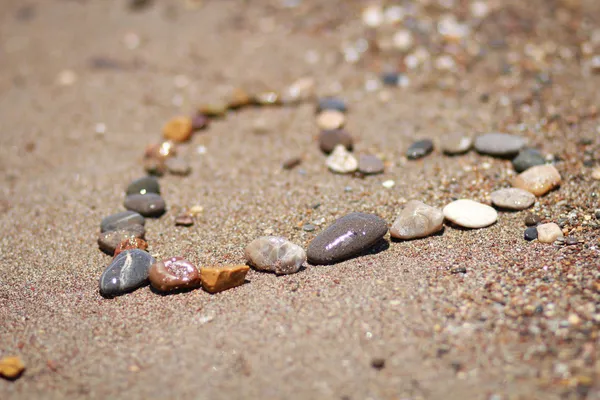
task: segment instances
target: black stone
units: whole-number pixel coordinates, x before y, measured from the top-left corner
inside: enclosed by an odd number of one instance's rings
[[[151,193],[160,194],[160,186],[157,178],[153,176],[147,176],[135,180],[131,182],[128,186],[126,190],[126,195],[141,194],[146,194]]]
[[[124,205],[128,210],[135,211],[146,217],[158,217],[165,213],[166,205],[161,196],[155,193],[150,193],[148,194],[137,194],[129,195],[125,198]]]
[[[100,277],[99,284],[100,293],[104,296],[109,297],[117,296],[131,291],[148,283],[149,270],[155,259],[148,253],[142,250],[136,249],[127,250],[119,254],[105,270]]]
[[[543,165],[546,161],[544,157],[539,150],[530,148],[526,148],[521,150],[517,156],[512,160],[512,165],[516,172],[520,173],[534,166],[539,165]]]
[[[433,151],[433,143],[430,139],[426,139],[415,142],[411,145],[406,152],[406,157],[413,160],[421,158],[429,154]]]
[[[530,241],[534,240],[538,238],[538,234],[537,229],[536,227],[530,227],[526,229],[524,233],[524,238],[525,240]]]
[[[398,86],[400,79],[401,75],[399,73],[395,72],[386,72],[381,75],[381,77],[382,83],[387,86]]]
[[[138,213],[133,211],[124,211],[122,212],[116,213],[106,217],[101,221],[101,232],[114,231],[114,230],[125,229],[131,226],[136,225],[144,225],[145,221],[144,217]]]

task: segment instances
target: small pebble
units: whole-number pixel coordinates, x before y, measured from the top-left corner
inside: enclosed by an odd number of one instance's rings
[[[421,158],[429,154],[433,151],[433,142],[428,139],[424,139],[413,143],[406,152],[406,158],[413,160]]]
[[[532,206],[535,202],[536,197],[531,192],[516,188],[504,188],[491,193],[491,200],[494,205],[500,208],[514,210],[523,210]]]
[[[383,182],[382,181],[382,186],[387,189],[390,189],[395,186],[395,181],[391,180],[387,180]]]
[[[377,157],[373,155],[368,155],[364,154],[359,156],[358,165],[358,169],[361,173],[366,175],[379,174],[384,172],[385,167],[384,162]]]
[[[565,238],[565,244],[568,245],[575,245],[579,244],[579,240],[575,237],[571,236],[569,236]]]
[[[337,145],[343,145],[347,150],[351,151],[353,148],[353,139],[351,135],[342,129],[335,129],[337,130],[322,131],[319,135],[319,146],[322,151],[327,154],[331,153]]]
[[[375,358],[371,360],[371,366],[375,369],[380,370],[384,368],[385,366],[385,359],[381,358]]]
[[[538,232],[536,227],[529,227],[525,229],[524,234],[524,239],[528,241],[530,241],[534,240],[538,238]]]
[[[324,110],[317,115],[316,123],[319,128],[326,131],[340,129],[344,125],[345,121],[345,116],[342,112],[335,110]]]
[[[405,240],[410,239],[426,237],[441,230],[443,226],[444,215],[440,209],[428,205],[418,200],[412,200],[407,203],[394,222],[390,229],[390,233],[391,237]]]
[[[479,136],[475,139],[474,146],[479,153],[499,157],[510,157],[514,156],[527,144],[527,140],[525,138],[515,135],[504,133],[488,133]]]
[[[268,90],[263,92],[258,93],[253,96],[253,100],[255,104],[263,106],[269,106],[276,105],[281,103],[281,96],[277,92]]]
[[[193,216],[187,213],[183,213],[176,217],[175,221],[175,225],[178,226],[183,226],[188,227],[193,225],[194,224],[194,220]]]
[[[143,166],[145,171],[149,174],[155,176],[162,176],[166,173],[167,169],[164,160],[155,158],[146,158],[143,162]]]
[[[556,168],[552,165],[540,165],[532,167],[515,177],[512,183],[513,187],[522,189],[530,192],[537,196],[541,196],[560,185],[561,181],[561,177]]]
[[[315,95],[315,91],[316,83],[314,78],[309,77],[301,78],[294,82],[283,91],[281,98],[282,103],[288,105],[296,104],[307,101],[313,99]]]
[[[98,243],[100,250],[109,255],[113,256],[116,249],[121,242],[133,238],[144,238],[145,232],[144,226],[140,225],[132,225],[125,228],[111,231],[102,232],[99,236]]]
[[[298,166],[302,163],[302,158],[300,157],[293,157],[289,159],[288,159],[282,163],[282,168],[286,170],[290,170]]]
[[[303,225],[302,229],[307,232],[311,232],[315,230],[316,230],[317,227],[315,225],[308,223],[310,224],[307,224]]]
[[[195,132],[206,128],[209,124],[209,118],[206,116],[202,114],[199,113],[194,116],[193,116],[191,120],[192,122],[192,131]]]
[[[592,179],[596,180],[600,180],[600,167],[597,167],[592,170],[591,175]]]
[[[147,283],[148,279],[150,266],[156,261],[149,253],[142,250],[136,249],[124,251],[114,258],[112,262],[101,275],[99,283],[100,293],[104,296],[117,296],[133,290]]]
[[[516,172],[520,173],[534,166],[539,165],[544,165],[546,162],[546,160],[539,150],[531,148],[526,148],[521,150],[517,156],[512,160],[512,165]]]
[[[343,145],[337,145],[332,153],[327,157],[326,164],[329,169],[334,172],[342,174],[354,172],[358,169],[358,162],[356,158],[349,152],[346,149]]]
[[[249,105],[253,102],[253,99],[248,92],[240,88],[235,88],[232,93],[229,100],[228,104],[228,108],[235,110]]]
[[[217,102],[203,105],[198,108],[198,113],[204,115],[208,117],[213,117],[217,118],[222,117],[227,113],[228,108],[228,104],[224,102]]]
[[[495,209],[487,205],[468,199],[460,199],[449,204],[444,207],[443,212],[445,218],[457,225],[467,228],[476,229],[486,227],[495,223],[497,220],[498,215]]]
[[[445,154],[450,155],[464,154],[470,150],[473,144],[473,139],[469,136],[462,133],[453,133],[448,135],[447,135],[441,140],[441,144],[442,150]]]
[[[155,262],[150,268],[149,273],[149,279],[152,287],[162,292],[168,292],[185,289],[191,289],[200,287],[201,283],[200,274],[196,266],[181,257],[177,256],[166,259],[162,261]]]
[[[191,118],[184,116],[180,116],[171,119],[164,125],[163,130],[163,135],[165,139],[174,141],[175,142],[184,142],[190,139],[193,132],[193,123]]]
[[[126,195],[140,194],[144,195],[150,193],[160,194],[160,187],[159,182],[157,178],[152,176],[146,176],[133,181],[127,186],[126,191]]]
[[[384,85],[394,87],[399,86],[400,80],[402,75],[396,72],[386,72],[381,75],[381,80]]]
[[[454,266],[450,268],[450,273],[454,274],[463,273],[463,274],[467,272],[467,271],[466,267],[462,266]]]
[[[319,98],[316,113],[320,113],[326,110],[333,110],[338,111],[342,113],[347,113],[347,107],[344,101],[338,98],[332,97]]]
[[[148,217],[160,217],[165,211],[166,205],[161,196],[155,193],[149,193],[144,195],[140,194],[135,194],[126,196],[124,203],[126,209],[137,212],[143,216]]]
[[[541,222],[542,218],[539,216],[535,214],[530,213],[528,214],[527,214],[524,220],[525,225],[528,226],[536,226]]]
[[[164,162],[170,174],[181,176],[188,176],[191,172],[191,167],[187,161],[180,157],[176,156],[168,159]]]
[[[112,231],[121,229],[125,229],[133,225],[144,225],[145,221],[144,217],[138,213],[133,211],[125,211],[113,214],[102,219],[100,227],[102,232]]]
[[[113,256],[115,257],[124,251],[134,249],[147,250],[149,244],[144,240],[140,238],[135,237],[131,237],[119,243],[119,244],[115,249]]]
[[[202,286],[206,291],[212,294],[233,288],[242,285],[245,281],[245,277],[250,268],[246,265],[233,265],[227,266],[204,267],[200,268],[200,271]]]
[[[0,359],[0,377],[10,380],[14,380],[20,377],[25,370],[25,366],[21,359],[17,356],[7,356]]]
[[[245,248],[245,257],[249,264],[259,270],[274,272],[279,275],[296,273],[306,261],[306,252],[299,246],[282,237],[272,236],[264,236],[254,240]]]
[[[537,226],[538,241],[542,243],[551,243],[555,242],[559,238],[564,236],[560,227],[555,223],[548,223],[542,224]]]

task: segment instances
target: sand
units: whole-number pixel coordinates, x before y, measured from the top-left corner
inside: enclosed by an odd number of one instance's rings
[[[406,242],[391,242],[361,257],[331,266],[308,267],[297,274],[279,277],[251,270],[244,286],[212,296],[200,290],[169,296],[156,295],[147,287],[115,299],[105,299],[98,294],[98,277],[111,260],[96,245],[101,217],[121,210],[126,183],[143,175],[140,159],[145,145],[158,140],[163,123],[176,114],[188,115],[201,103],[217,99],[236,86],[281,88],[303,75],[315,76],[320,95],[330,94],[339,81],[349,106],[347,128],[356,137],[355,152],[382,153],[391,164],[385,174],[361,179],[329,173],[317,145],[313,105],[243,110],[217,122],[182,149],[194,169],[189,177],[168,176],[160,180],[169,211],[162,218],[146,223],[150,252],[160,257],[181,255],[200,265],[243,262],[244,245],[262,234],[283,235],[304,247],[330,222],[350,211],[373,212],[392,223],[405,201],[415,199],[440,207],[461,196],[489,203],[489,192],[510,185],[511,162],[473,154],[449,158],[437,151],[420,161],[406,161],[403,153],[415,139],[434,139],[459,128],[474,133],[507,127],[518,116],[528,128],[539,122],[540,114],[520,116],[511,108],[498,105],[500,90],[484,65],[461,77],[470,89],[458,93],[420,84],[390,91],[388,103],[363,89],[366,76],[373,76],[377,62],[348,65],[338,56],[342,41],[363,31],[358,15],[362,2],[305,0],[307,13],[301,18],[275,1],[206,0],[198,10],[178,1],[158,2],[142,12],[129,12],[122,1],[2,1],[0,5],[0,227],[0,356],[20,355],[28,370],[15,382],[0,380],[0,399],[151,399],[519,399],[600,398],[598,350],[599,295],[598,230],[582,225],[574,234],[585,243],[576,246],[556,247],[522,240],[525,212],[501,212],[497,223],[483,230],[463,230],[448,226],[438,236]],[[575,209],[582,220],[595,212],[599,185],[583,162],[582,152],[600,150],[597,115],[571,125],[562,122],[557,130],[524,129],[523,134],[546,153],[560,154],[561,188],[540,199],[537,210],[552,220]],[[544,91],[542,103],[566,117],[598,104],[600,76],[586,76],[575,59],[555,71],[552,86]],[[174,227],[179,211],[198,204],[205,209],[193,228]],[[522,18],[546,18],[554,10],[535,0]],[[570,16],[592,19],[600,9],[593,1],[587,1]],[[548,40],[571,42],[572,34],[556,27]],[[299,155],[304,163],[290,171],[282,170],[281,163]],[[302,224],[321,222],[316,232],[304,232]],[[532,87],[535,77],[524,77],[519,89]],[[386,360],[383,369],[370,366],[377,357]],[[320,56],[316,65],[306,62],[307,53]],[[388,179],[397,183],[389,190],[381,185]],[[578,144],[581,138],[592,139],[589,145]]]

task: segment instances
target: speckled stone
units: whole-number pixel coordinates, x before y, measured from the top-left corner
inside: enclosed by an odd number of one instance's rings
[[[316,112],[319,113],[325,110],[335,110],[343,113],[347,112],[347,107],[344,101],[338,98],[332,97],[319,98]]]
[[[564,236],[562,231],[560,227],[555,223],[548,223],[542,224],[537,226],[538,242],[545,243],[553,243],[560,237]]]
[[[327,157],[326,164],[329,169],[334,172],[342,174],[354,172],[358,169],[358,162],[356,158],[349,152],[346,149],[343,145],[337,145],[332,153]]]
[[[245,248],[245,255],[246,259],[250,265],[259,270],[273,272],[277,274],[289,274],[296,273],[301,267],[306,260],[306,252],[299,246],[282,237],[272,236],[264,236],[254,240]]]
[[[405,240],[426,237],[441,230],[443,226],[444,215],[440,209],[432,207],[417,200],[413,200],[408,202],[398,216],[390,229],[390,233],[391,237]]]
[[[443,212],[445,218],[457,225],[462,227],[476,229],[486,227],[496,222],[498,215],[495,209],[487,205],[468,199],[459,199],[445,206]]]
[[[473,139],[469,136],[465,134],[461,133],[453,133],[442,137],[441,144],[442,150],[445,154],[450,155],[454,155],[463,154],[469,151],[473,144]]]
[[[530,168],[514,178],[512,183],[514,187],[522,189],[530,192],[537,196],[542,196],[561,184],[561,177],[556,168],[552,165],[539,165]]]
[[[121,242],[133,238],[143,238],[145,234],[144,226],[140,225],[131,225],[126,228],[110,231],[100,233],[98,240],[99,249],[107,254],[112,256]]]
[[[535,202],[536,198],[532,193],[518,188],[504,188],[491,193],[491,200],[494,205],[501,208],[513,210],[523,210],[532,206]]]
[[[166,204],[160,195],[153,193],[147,194],[137,194],[129,195],[125,198],[124,205],[128,210],[135,211],[146,217],[159,217],[165,212]]]
[[[200,273],[195,265],[181,257],[177,256],[153,263],[149,271],[149,279],[152,287],[162,292],[168,292],[180,290],[197,288],[201,286]]]
[[[406,152],[406,158],[413,160],[421,158],[429,154],[433,151],[433,142],[428,139],[424,139],[413,143]]]
[[[307,252],[308,261],[312,264],[317,265],[333,264],[356,256],[371,248],[376,243],[381,240],[388,230],[387,223],[382,219],[376,215],[357,212],[353,212],[338,219],[310,242]]]
[[[133,211],[125,211],[117,213],[108,216],[102,219],[100,227],[102,232],[112,231],[120,229],[125,229],[131,226],[136,225],[144,225],[145,221],[144,217],[138,213]]]
[[[544,157],[539,150],[530,148],[526,148],[521,150],[517,156],[512,160],[512,165],[516,172],[520,173],[534,166],[539,165],[543,165],[547,162]]]
[[[115,257],[124,251],[134,249],[146,250],[148,247],[148,243],[143,239],[135,237],[131,237],[121,242],[116,248],[113,255]]]
[[[538,238],[538,234],[537,229],[536,227],[529,227],[525,229],[524,234],[524,239],[528,241],[532,241]]]
[[[377,157],[373,155],[364,154],[359,156],[358,165],[358,170],[363,174],[368,175],[379,174],[384,172],[385,167],[384,162]]]
[[[475,140],[474,147],[479,153],[499,157],[513,157],[527,144],[527,140],[520,136],[504,133],[489,133],[478,136]]]
[[[153,176],[147,176],[135,180],[131,182],[128,186],[126,190],[126,195],[141,194],[146,194],[151,193],[160,194],[160,185],[157,178]]]
[[[351,135],[342,129],[335,129],[337,130],[322,131],[319,136],[319,146],[322,151],[327,154],[331,153],[337,145],[343,145],[347,150],[351,151],[353,148],[353,139]]]
[[[136,249],[124,251],[114,258],[112,262],[101,275],[99,283],[100,292],[103,296],[110,297],[117,296],[131,291],[148,283],[149,270],[151,265],[156,261],[149,253]]]

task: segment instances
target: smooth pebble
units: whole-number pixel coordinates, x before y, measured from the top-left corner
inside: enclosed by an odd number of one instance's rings
[[[443,210],[444,217],[455,224],[466,228],[470,228],[474,229],[486,227],[496,222],[498,215],[495,209],[487,205],[468,199],[459,199],[445,206]]]
[[[249,264],[259,270],[274,272],[279,275],[296,273],[301,267],[306,260],[306,252],[299,246],[282,237],[272,236],[264,236],[254,240],[245,248],[245,257]]]
[[[441,230],[443,226],[444,215],[440,209],[428,205],[418,200],[412,200],[407,203],[394,222],[390,229],[390,233],[391,237],[401,239],[410,239],[426,237]]]
[[[115,257],[124,251],[134,249],[147,250],[149,244],[143,239],[135,237],[131,237],[118,244],[114,252],[113,256]]]
[[[100,293],[104,296],[117,296],[131,291],[147,283],[148,279],[150,266],[156,261],[149,253],[142,250],[136,249],[124,251],[114,258],[112,262],[101,275],[99,282]]]
[[[525,225],[528,226],[535,226],[539,224],[541,222],[542,218],[536,214],[528,213],[525,218],[524,221]]]
[[[343,113],[347,112],[347,107],[344,101],[338,98],[332,97],[323,97],[318,100],[317,113],[327,110],[335,110]]]
[[[130,183],[126,189],[126,195],[141,194],[146,194],[151,193],[160,194],[160,185],[157,178],[153,176],[147,176],[135,180]]]
[[[148,194],[137,194],[129,195],[125,198],[124,205],[128,210],[135,211],[146,217],[158,217],[165,212],[166,205],[162,197],[155,193],[150,193]]]
[[[138,213],[133,211],[123,211],[108,216],[102,219],[100,227],[102,232],[112,231],[120,229],[125,229],[130,226],[137,225],[144,225],[145,221],[144,217]]]
[[[180,116],[173,118],[166,123],[163,128],[163,135],[165,139],[174,141],[175,142],[184,142],[190,139],[193,132],[193,122],[191,118],[186,116]]]
[[[329,169],[334,172],[342,174],[354,172],[358,169],[358,162],[354,155],[349,152],[343,145],[337,145],[332,153],[327,157],[326,164]]]
[[[537,196],[541,196],[547,193],[551,190],[560,185],[561,181],[561,176],[557,169],[552,165],[538,165],[528,169],[514,178],[512,183],[513,187],[519,188],[530,192]]]
[[[196,266],[182,257],[177,256],[153,263],[149,271],[149,279],[152,287],[162,292],[167,292],[185,289],[190,289],[197,288],[201,286],[200,274]]]
[[[379,174],[384,172],[385,166],[383,161],[376,156],[367,154],[359,155],[358,164],[358,170],[363,174],[368,175]]]
[[[338,129],[334,130],[322,131],[319,135],[319,146],[322,151],[327,154],[331,153],[337,145],[343,145],[347,150],[351,151],[353,148],[353,138],[349,133],[342,129]]]
[[[514,156],[527,144],[527,140],[520,136],[504,133],[489,133],[478,136],[473,143],[475,148],[479,153],[499,157],[510,157]]]
[[[317,116],[317,126],[322,130],[333,130],[340,129],[344,125],[345,121],[345,116],[342,112],[335,110],[326,110],[321,112]]]
[[[174,175],[185,176],[189,175],[191,171],[191,167],[189,163],[184,159],[176,156],[168,159],[164,162],[169,172]]]
[[[523,210],[532,206],[535,202],[536,197],[531,193],[522,189],[514,188],[503,188],[495,191],[491,193],[491,200],[494,205],[501,208],[513,210]]]
[[[144,226],[140,225],[132,225],[125,228],[111,231],[101,232],[98,239],[98,244],[100,249],[107,254],[113,256],[116,249],[121,242],[133,238],[143,238],[145,234]]]
[[[520,173],[534,166],[539,165],[544,165],[546,162],[545,158],[538,149],[526,148],[521,150],[517,156],[512,160],[512,165],[516,172]]]
[[[524,234],[524,239],[528,241],[532,241],[538,238],[538,232],[536,227],[529,227],[525,229]]]
[[[542,224],[537,226],[538,241],[542,243],[553,243],[560,237],[564,236],[562,231],[560,227],[555,223],[548,223]]]
[[[433,151],[433,142],[428,139],[424,139],[413,143],[406,152],[406,158],[413,160],[421,158],[429,154]]]
[[[441,141],[441,147],[443,152],[448,155],[453,155],[462,154],[468,152],[471,148],[473,144],[473,140],[470,136],[460,133],[453,133],[445,136]]]

